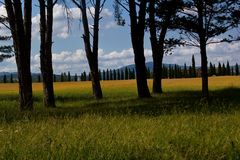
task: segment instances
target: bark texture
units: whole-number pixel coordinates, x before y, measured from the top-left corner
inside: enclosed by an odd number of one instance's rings
[[[45,107],[55,107],[54,89],[53,86],[53,78],[52,57],[52,42],[53,22],[53,10],[54,4],[53,0],[47,0],[47,4],[44,0],[39,0],[40,8],[40,33],[41,37],[40,52],[40,58],[41,70],[43,82],[43,87],[44,103]]]
[[[131,26],[131,39],[134,53],[134,57],[136,69],[136,77],[138,93],[138,97],[140,98],[144,98],[151,97],[147,83],[147,73],[145,64],[144,47],[144,43],[145,25],[146,9],[147,1],[141,1],[139,5],[139,10],[137,16],[136,4],[135,0],[129,0],[129,7]]]
[[[13,2],[10,0],[5,0],[5,5],[8,17],[9,23],[11,29],[11,33],[13,38],[13,42],[17,67],[18,74],[19,88],[19,106],[20,110],[32,110],[33,108],[32,91],[32,81],[30,65],[31,53],[31,29],[32,25],[31,21],[32,15],[32,0],[24,0],[24,6],[22,10],[22,4],[20,0],[14,0]]]

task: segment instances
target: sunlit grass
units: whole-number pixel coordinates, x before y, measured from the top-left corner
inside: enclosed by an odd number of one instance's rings
[[[123,81],[103,81],[102,86],[104,95],[104,99],[99,101],[93,99],[90,82],[55,83],[57,109],[44,109],[42,102],[42,83],[37,83],[33,84],[34,96],[34,111],[22,113],[18,111],[18,88],[17,84],[0,84],[0,159],[210,159],[236,159],[240,157],[240,98],[240,77],[211,77],[209,81],[211,100],[207,103],[201,100],[201,79],[191,79],[163,80],[164,94],[160,96],[154,96],[153,98],[141,100],[137,98],[135,80]],[[149,79],[149,86],[153,83]]]

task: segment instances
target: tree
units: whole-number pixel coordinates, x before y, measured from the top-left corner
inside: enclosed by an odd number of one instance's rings
[[[192,75],[191,76],[195,78],[196,76],[196,72],[195,59],[194,55],[192,55]]]
[[[14,83],[13,76],[11,73],[10,78],[10,83]]]
[[[106,73],[104,69],[103,72],[103,78],[101,79],[106,80]]]
[[[113,79],[116,80],[117,80],[117,73],[115,69],[113,71]]]
[[[31,31],[32,25],[31,21],[32,15],[32,0],[24,0],[23,3],[23,8],[22,5],[21,0],[14,0],[14,3],[10,0],[4,0],[7,13],[8,17],[8,20],[10,27],[13,40],[13,44],[15,53],[17,68],[18,73],[19,89],[19,106],[20,110],[32,110],[33,108],[32,89],[32,80],[30,67],[31,59]],[[23,10],[24,8],[24,12],[23,14]]]
[[[179,13],[179,20],[177,24],[182,31],[185,36],[185,43],[186,45],[200,48],[201,62],[202,84],[202,98],[208,99],[209,95],[208,84],[208,70],[207,63],[208,65],[207,57],[207,53],[206,46],[214,43],[231,42],[240,38],[231,36],[227,37],[222,34],[226,33],[239,25],[239,1],[233,0],[223,1],[225,0],[210,0],[212,1],[204,0],[188,0],[190,1],[185,1],[184,10]],[[219,36],[222,35],[222,39],[216,41],[215,37]]]
[[[106,80],[109,80],[110,79],[109,70],[107,68],[106,76]]]
[[[110,76],[110,80],[113,80],[113,73],[111,69],[110,70],[109,72]]]
[[[226,75],[231,75],[231,70],[230,65],[228,60],[227,62],[226,71]]]
[[[162,92],[162,87],[163,67],[162,69],[163,63],[163,59],[164,53],[166,53],[170,52],[175,45],[177,45],[177,40],[171,38],[171,39],[166,40],[166,37],[168,29],[169,29],[173,22],[174,17],[176,14],[177,10],[181,8],[181,1],[177,0],[151,0],[149,4],[149,24],[148,24],[150,32],[150,38],[152,50],[153,62],[153,83],[152,92],[155,94],[161,94]]]
[[[226,68],[224,63],[223,62],[222,69],[222,75],[224,75],[225,77],[226,73]]]
[[[76,83],[78,81],[78,77],[77,73],[75,73],[74,80]]]
[[[124,80],[124,72],[125,71],[121,70],[121,78],[119,79]]]
[[[38,75],[38,81],[40,84],[41,80],[41,75]]]
[[[53,8],[55,4],[56,4],[58,0],[37,0],[39,1],[40,13],[40,35],[41,39],[40,50],[40,59],[41,71],[43,83],[43,91],[44,103],[45,107],[55,107],[55,102],[53,84],[53,77],[52,56],[52,42],[53,22]]]
[[[4,73],[3,79],[3,83],[7,83],[7,77]]]
[[[114,0],[117,2],[115,8],[117,8],[121,6],[129,13],[130,18],[131,38],[134,55],[135,66],[136,70],[136,77],[137,85],[138,97],[141,98],[151,97],[147,83],[147,79],[145,62],[144,49],[145,25],[146,27],[146,13],[147,1],[129,0],[127,0],[126,6],[123,0]],[[116,14],[120,15],[121,13]],[[120,17],[122,16],[119,16],[115,18]]]
[[[224,75],[222,73],[222,67],[220,62],[219,61],[218,68],[218,76]]]
[[[235,73],[238,77],[239,73],[239,66],[236,62],[235,69]]]
[[[125,67],[125,80],[128,80],[129,78],[129,71],[127,67]]]
[[[117,71],[117,80],[121,80],[121,74],[119,68]]]
[[[80,0],[79,2],[76,0],[72,0],[77,7],[81,10],[83,28],[84,30],[83,38],[85,46],[85,49],[90,69],[91,73],[92,84],[93,94],[94,95],[96,99],[101,99],[103,96],[99,78],[98,67],[98,55],[99,35],[99,24],[100,18],[101,20],[100,14],[102,11],[104,4],[106,0],[100,0],[90,1],[93,3],[91,3],[94,7],[94,13],[92,13],[90,9],[89,11],[90,11],[94,21],[93,30],[93,41],[91,45],[90,38],[90,32],[88,18],[87,13],[87,9],[86,0]]]

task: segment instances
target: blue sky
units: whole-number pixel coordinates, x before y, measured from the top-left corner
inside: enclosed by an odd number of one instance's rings
[[[53,60],[54,73],[58,73],[70,71],[72,74],[77,73],[79,74],[85,70],[88,71],[89,69],[84,51],[83,42],[81,38],[82,30],[82,26],[79,20],[80,16],[79,9],[72,5],[70,6],[71,16],[72,14],[70,33],[67,24],[66,15],[62,5],[59,4],[54,7],[54,13]],[[100,69],[113,68],[117,68],[126,65],[134,63],[130,37],[129,22],[127,15],[126,17],[127,22],[125,27],[117,26],[114,21],[114,16],[112,4],[112,1],[108,1],[102,14],[103,18],[100,25],[99,63]],[[208,47],[208,53],[209,61],[220,62],[226,63],[227,59],[233,65],[236,63],[240,63],[240,43],[239,42],[231,44],[212,45]],[[40,72],[39,57],[39,20],[38,7],[37,9],[38,2],[35,0],[33,2],[34,9],[33,9],[32,50],[32,72]],[[192,54],[195,54],[196,60],[196,64],[200,65],[199,49],[195,48],[180,47],[175,49],[172,55],[165,56],[164,63],[176,63],[182,65],[185,63],[190,64]],[[0,72],[5,71],[16,71],[16,67],[14,58],[12,58],[0,63]],[[146,61],[151,61],[151,50],[148,33],[146,33],[145,42],[145,51]],[[5,11],[4,6],[0,6],[0,15],[6,14]],[[8,31],[1,29],[0,33],[5,33]]]

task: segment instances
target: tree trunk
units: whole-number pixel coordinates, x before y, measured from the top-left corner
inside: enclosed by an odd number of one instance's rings
[[[209,97],[208,81],[208,71],[207,62],[208,64],[207,59],[206,48],[206,44],[202,42],[201,45],[200,49],[201,51],[200,50],[201,54],[201,64],[202,80],[202,98],[204,98],[208,99]]]
[[[5,0],[6,11],[7,11],[10,26],[13,39],[17,68],[18,73],[19,87],[19,104],[20,110],[32,110],[33,108],[32,91],[32,80],[30,67],[31,43],[31,25],[32,5],[32,1],[30,0],[26,1],[26,0],[24,2],[24,17],[23,17],[21,1],[19,0],[15,0],[13,4],[10,0]]]
[[[83,39],[84,39],[85,50],[87,57],[91,73],[91,77],[93,94],[96,99],[102,99],[103,97],[102,91],[99,78],[98,59],[98,54],[99,36],[99,28],[100,12],[101,0],[96,0],[95,9],[94,19],[93,40],[93,48],[91,48],[90,37],[90,32],[89,28],[87,14],[86,9],[86,4],[85,0],[82,0],[81,2],[82,20],[84,31]]]
[[[43,87],[44,103],[45,107],[55,107],[55,102],[53,84],[53,77],[52,58],[52,38],[53,18],[53,2],[52,0],[48,0],[46,5],[44,0],[39,0],[40,8],[40,28],[41,40],[40,53],[41,69],[43,81]],[[46,17],[46,13],[45,9],[47,5],[47,15]]]
[[[206,43],[206,29],[204,28],[203,11],[203,1],[201,0],[199,0],[197,7],[198,9],[198,17],[199,29],[198,33],[200,40],[200,44],[201,62],[201,66],[202,84],[202,98],[207,99],[209,98],[208,81],[208,73],[207,60]]]
[[[146,6],[147,1],[141,1],[140,4],[139,14],[138,17],[137,17],[135,0],[129,0],[130,17],[131,25],[131,38],[133,47],[135,64],[136,68],[136,77],[138,93],[138,97],[140,98],[144,98],[151,97],[147,83],[147,73],[145,64],[144,47],[144,42],[145,26]]]

